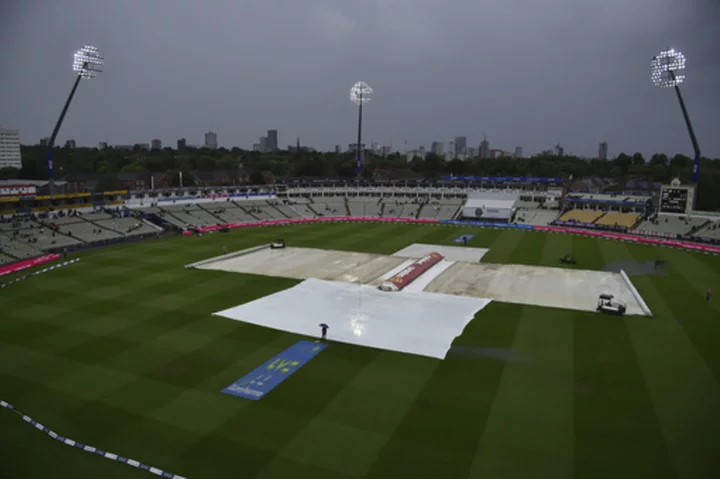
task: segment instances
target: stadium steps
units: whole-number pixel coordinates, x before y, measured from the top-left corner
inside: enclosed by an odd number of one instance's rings
[[[13,263],[13,262],[21,260],[21,258],[3,249],[0,253],[0,264],[7,263]]]
[[[423,210],[426,205],[425,203],[422,203],[418,209],[416,214],[415,217],[417,219],[419,219],[421,214]]]
[[[317,207],[317,205],[312,204],[308,204],[309,209],[313,211],[316,215],[318,217],[324,216],[326,215],[322,212],[318,210],[320,209]]]
[[[176,221],[185,226],[187,222],[185,220],[181,219],[173,214],[173,213],[165,209],[161,208],[160,209],[164,216],[165,215],[171,217]]]
[[[202,210],[218,220],[220,224],[224,224],[227,223],[223,219],[206,208],[200,203],[195,204]]]
[[[293,211],[301,218],[307,218],[307,216],[306,216],[300,212],[292,205],[288,204],[287,207],[289,208]]]
[[[282,217],[282,218],[286,218],[288,219],[291,217],[286,214],[280,209],[275,205],[270,203],[271,202],[267,201],[268,206],[279,213]]]
[[[607,215],[607,212],[603,212],[600,216],[593,221],[593,224],[597,224],[597,222]]]
[[[233,202],[235,205],[256,221],[260,221],[261,219],[254,214],[249,211],[247,207],[244,207],[234,202]]]
[[[127,236],[123,233],[108,226],[100,225],[93,221],[85,218],[86,217],[81,217],[83,220],[87,222],[100,229],[105,229],[113,232],[117,234],[121,237]]]
[[[346,196],[344,199],[344,203],[346,211],[346,215],[349,217],[352,216],[348,199]]]
[[[453,214],[451,219],[454,220],[455,220],[461,215],[463,208],[463,204],[461,203],[458,207],[454,214]]]
[[[691,236],[694,235],[702,230],[709,225],[713,223],[713,221],[711,220],[706,220],[705,222],[692,228],[692,229],[686,234]]]
[[[379,216],[382,217],[384,216],[385,208],[386,204],[387,203],[383,202],[381,204]]]
[[[54,232],[59,235],[78,241],[82,244],[89,244],[89,242],[76,236],[73,236],[60,231],[55,230]],[[44,228],[48,228],[50,227],[36,220],[34,222]],[[71,225],[77,223],[69,223],[71,224],[59,225],[65,229],[69,226],[73,226]],[[84,221],[90,221],[86,220],[81,216],[77,216]]]

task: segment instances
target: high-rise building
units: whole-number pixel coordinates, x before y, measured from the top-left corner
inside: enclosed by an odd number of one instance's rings
[[[469,147],[467,150],[467,158],[471,159],[472,158],[476,158],[478,155],[478,149],[473,147]]]
[[[519,146],[515,148],[514,157],[515,158],[523,158],[523,147],[522,147]]]
[[[334,150],[335,153],[338,154],[342,153],[342,149],[341,145],[335,145]]]
[[[151,148],[155,150],[155,149],[159,150],[162,149],[162,144],[161,140],[157,139],[153,139],[152,141],[151,139]]]
[[[259,141],[260,149],[259,151],[263,152],[267,152],[268,150],[268,138],[266,137],[260,137]]]
[[[75,149],[76,147],[76,141],[73,139],[68,139],[65,143],[65,147],[71,149]]]
[[[48,137],[43,137],[45,138],[41,138],[40,142],[40,146],[48,146],[50,138]]]
[[[456,157],[466,153],[467,147],[467,138],[463,136],[459,136],[455,138],[455,155]]]
[[[558,143],[555,147],[555,156],[562,157],[564,154],[564,148]]]
[[[255,152],[261,152],[261,144],[259,143],[254,143],[252,149]]]
[[[599,144],[598,159],[603,160],[607,160],[608,158],[608,146],[607,142],[602,142]]]
[[[187,143],[185,138],[181,138],[177,140],[177,150],[183,150],[187,147]]]
[[[217,134],[211,131],[208,131],[205,135],[205,142],[204,144],[205,148],[213,149],[217,149],[218,145],[217,138]]]
[[[5,167],[21,169],[22,165],[21,148],[20,146],[19,131],[15,129],[10,129],[0,128],[0,168],[7,168]]]
[[[444,146],[443,142],[437,141],[433,141],[431,145],[431,153],[435,155],[442,156],[444,151]]]
[[[487,139],[485,139],[481,142],[480,149],[480,158],[489,158],[490,156],[490,152],[489,143]]]
[[[446,160],[449,161],[457,157],[457,155],[454,141],[449,141],[446,156]]]
[[[267,140],[266,151],[272,152],[278,150],[278,130],[268,130],[266,135]]]
[[[98,144],[98,148],[99,150],[103,150],[108,148],[108,143],[106,142],[99,142]]]

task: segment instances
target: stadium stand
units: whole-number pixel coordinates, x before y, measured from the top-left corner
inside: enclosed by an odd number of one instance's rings
[[[700,230],[693,235],[704,239],[713,240],[720,240],[720,220],[714,220],[716,221],[711,221]]]
[[[637,213],[623,213],[610,211],[598,218],[594,223],[598,225],[613,226],[619,226],[629,228],[633,228],[641,218],[641,215]]]
[[[700,218],[695,218],[686,216],[664,215],[657,215],[649,219],[644,221],[634,230],[639,233],[644,234],[667,236],[686,235],[706,222],[707,220]]]
[[[603,215],[603,211],[580,209],[571,209],[560,216],[559,221],[572,221],[580,223],[593,223]]]
[[[514,222],[519,223],[537,226],[545,226],[550,224],[558,217],[559,211],[555,210],[532,208],[522,208],[517,211]]]

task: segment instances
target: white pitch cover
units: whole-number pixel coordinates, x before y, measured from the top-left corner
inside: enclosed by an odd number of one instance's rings
[[[491,300],[432,293],[403,291],[394,293],[383,292],[372,286],[313,279],[308,279],[294,287],[214,314],[223,317],[248,323],[312,337],[320,337],[319,323],[325,323],[329,326],[328,340],[441,359],[445,357],[454,339],[459,336],[477,312],[483,309]]]

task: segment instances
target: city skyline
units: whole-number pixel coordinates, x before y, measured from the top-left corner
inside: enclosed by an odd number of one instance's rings
[[[683,50],[689,61],[683,92],[705,157],[720,157],[720,140],[714,132],[715,115],[720,109],[720,95],[714,85],[720,62],[715,47],[720,41],[717,6],[679,5],[669,0],[607,1],[601,9],[565,0],[552,0],[552,7],[494,0],[480,6],[464,0],[436,4],[403,0],[375,0],[366,10],[342,3],[332,6],[318,0],[285,4],[283,0],[252,6],[218,4],[201,7],[187,0],[159,0],[150,5],[133,0],[114,5],[79,0],[58,10],[38,10],[22,1],[0,6],[0,15],[7,23],[0,33],[1,126],[20,130],[24,144],[48,136],[74,75],[70,68],[71,52],[87,42],[96,45],[106,59],[105,72],[78,94],[59,135],[82,144],[131,144],[148,135],[168,146],[183,136],[192,144],[203,144],[200,134],[210,123],[218,137],[218,146],[251,148],[258,138],[257,125],[270,125],[285,133],[280,148],[299,138],[325,152],[354,141],[356,112],[347,99],[346,87],[361,77],[374,86],[376,100],[366,113],[364,135],[368,144],[429,146],[433,138],[467,137],[469,146],[476,147],[485,134],[509,152],[520,144],[529,153],[550,148],[559,137],[567,151],[592,158],[598,154],[598,142],[607,141],[614,152],[637,151],[647,156],[657,152],[693,154],[673,93],[654,88],[649,77],[649,59],[668,45]],[[185,41],[177,29],[191,18],[198,38]],[[492,41],[507,34],[508,21],[514,25],[513,41]],[[152,56],[155,69],[143,67],[146,55]],[[164,27],[149,22],[147,18],[165,18]],[[126,35],[129,24],[137,25],[137,35]],[[274,18],[276,28],[268,28],[262,18]],[[172,42],[158,41],[159,34],[177,39]],[[213,61],[217,55],[227,59],[220,66]],[[609,63],[613,68],[597,69],[597,63]],[[274,15],[282,3],[284,15]]]

